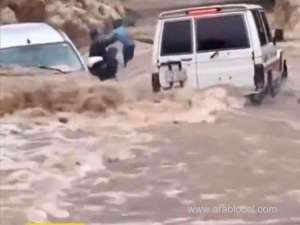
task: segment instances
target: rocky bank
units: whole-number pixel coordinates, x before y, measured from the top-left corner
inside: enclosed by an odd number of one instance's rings
[[[113,19],[119,18],[125,16],[125,11],[121,3],[117,0],[0,0],[0,23],[3,24],[19,22],[37,22],[44,21],[56,27],[63,29],[75,42],[79,46],[84,45],[88,39],[88,30],[95,27],[105,29]]]

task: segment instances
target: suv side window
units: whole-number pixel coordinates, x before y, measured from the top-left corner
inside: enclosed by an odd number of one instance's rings
[[[268,41],[267,40],[267,35],[266,35],[262,19],[261,18],[259,11],[255,10],[252,11],[252,12],[255,22],[259,36],[260,41],[261,45],[262,46],[266,45]]]
[[[161,53],[162,56],[169,55],[189,54],[192,53],[192,25],[191,20],[182,20],[180,21],[175,21],[165,22],[164,25]]]
[[[213,51],[241,49],[245,49],[250,47],[247,30],[245,24],[244,19],[242,15],[228,15],[224,16],[210,17],[202,18],[198,19],[196,24],[197,42],[197,52],[206,51]]]
[[[267,37],[269,42],[272,42],[272,36],[270,28],[267,17],[266,16],[265,12],[261,11],[260,13],[261,15],[262,21],[266,30]]]

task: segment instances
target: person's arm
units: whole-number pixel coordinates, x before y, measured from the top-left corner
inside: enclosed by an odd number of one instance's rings
[[[116,42],[117,41],[117,37],[115,33],[113,32],[109,34],[105,37],[105,42],[107,47],[108,46]]]
[[[89,51],[89,55],[90,57],[95,56],[97,55],[96,51],[94,50],[96,50],[94,45],[93,43],[90,47]]]

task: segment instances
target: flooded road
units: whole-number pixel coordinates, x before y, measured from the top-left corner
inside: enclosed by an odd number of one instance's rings
[[[151,94],[148,76],[151,46],[140,45],[137,59],[118,75],[121,82],[98,83],[90,77],[54,78],[21,77],[13,78],[1,77],[0,144],[1,225],[18,225],[30,222],[81,222],[90,225],[115,224],[145,225],[172,224],[210,225],[227,224],[277,224],[300,224],[300,122],[299,118],[300,112],[299,43],[284,43],[288,53],[291,76],[275,99],[268,98],[261,107],[250,106],[240,95],[240,91],[230,87],[216,87],[203,91],[182,90],[156,95]]]

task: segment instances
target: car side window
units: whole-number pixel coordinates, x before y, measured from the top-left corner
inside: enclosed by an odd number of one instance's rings
[[[268,42],[272,42],[272,36],[270,28],[267,17],[266,16],[265,12],[261,11],[260,13],[261,15],[262,21],[264,25],[266,32],[268,40]]]
[[[180,21],[175,21],[165,22],[164,24],[162,40],[161,53],[162,56],[171,55],[189,54],[193,52],[192,45],[192,25],[191,20],[182,20]]]
[[[252,12],[254,18],[258,33],[261,45],[262,46],[266,45],[268,41],[267,40],[267,36],[265,32],[265,30],[262,19],[260,15],[259,11],[255,10],[253,11]]]
[[[196,21],[197,45],[197,52],[206,51],[212,51],[240,49],[250,48],[250,46],[246,26],[242,15],[225,15],[227,16],[222,16],[201,18]]]

